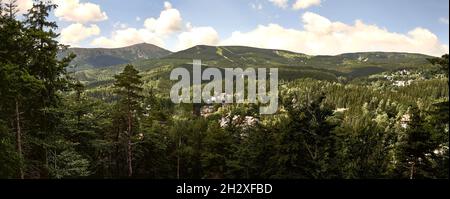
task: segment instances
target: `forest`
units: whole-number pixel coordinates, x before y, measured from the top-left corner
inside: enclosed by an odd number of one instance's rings
[[[39,2],[23,16],[18,16],[15,2],[6,3],[0,2],[0,178],[13,179],[65,179],[69,178],[100,179],[134,178],[153,179],[449,179],[449,70],[448,55],[423,59],[420,67],[395,68],[357,76],[346,76],[320,68],[309,68],[296,77],[287,68],[279,84],[279,111],[272,115],[259,115],[259,104],[225,104],[204,105],[172,103],[168,95],[171,83],[162,66],[157,66],[158,57],[141,65],[155,64],[150,70],[144,71],[142,67],[131,64],[121,65],[119,71],[103,82],[88,83],[79,79],[80,73],[71,69],[71,63],[77,56],[71,52],[62,57],[60,52],[69,47],[58,43],[58,26],[47,18],[56,5]]]

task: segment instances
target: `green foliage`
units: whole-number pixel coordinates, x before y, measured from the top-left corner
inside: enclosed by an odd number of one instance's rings
[[[16,9],[15,1],[11,1],[6,5],[8,16],[1,17],[0,32],[0,81],[4,85],[0,88],[1,96],[5,98],[0,104],[1,116],[15,135],[15,143],[20,161],[17,166],[20,171],[19,177],[27,176],[31,178],[48,176],[45,157],[45,145],[53,145],[59,136],[55,129],[60,119],[52,110],[58,106],[60,102],[59,93],[67,88],[68,83],[65,68],[74,56],[69,56],[61,60],[56,59],[56,53],[62,48],[55,39],[59,36],[53,31],[57,28],[55,23],[47,20],[49,14],[56,6],[51,4],[37,1],[24,17],[24,21],[20,21],[15,18]]]
[[[116,93],[120,96],[123,103],[126,104],[129,109],[129,111],[134,110],[135,110],[139,107],[139,103],[138,100],[142,98],[141,93],[143,89],[140,86],[142,85],[141,76],[137,75],[140,73],[131,65],[127,65],[124,70],[121,74],[115,76],[116,81],[114,86],[117,88]]]
[[[159,79],[163,76],[165,80],[173,67],[184,67],[191,68],[192,59],[201,59],[204,65],[212,67],[224,68],[241,67],[245,68],[249,67],[258,68],[262,67],[267,68],[279,68],[279,78],[285,80],[294,80],[300,78],[312,78],[321,80],[338,81],[341,79],[354,79],[363,77],[388,71],[388,72],[403,69],[413,69],[426,68],[430,66],[426,59],[431,59],[432,57],[426,55],[406,53],[371,52],[367,53],[355,53],[332,56],[313,56],[281,50],[263,49],[239,46],[226,46],[222,47],[204,46],[196,46],[185,50],[174,53],[168,53],[159,57],[155,57],[150,59],[139,59],[131,63],[141,71],[150,75],[149,79]],[[89,67],[83,67],[87,65],[76,60],[73,64],[77,64],[81,66],[76,73],[78,78],[88,84],[98,84],[96,83],[108,84],[115,74],[121,71],[125,65],[119,63],[96,69]],[[79,58],[92,57],[92,61],[104,62],[104,60],[114,61],[114,59],[96,56],[100,55],[109,55],[116,51],[123,51],[127,53],[113,53],[115,57],[132,53],[131,57],[139,57],[141,50],[128,50],[139,47],[140,45],[116,49],[69,49],[68,51],[76,54],[80,56]],[[143,53],[145,56],[149,53]]]
[[[7,125],[3,122],[5,121],[0,120],[0,178],[15,178],[16,176],[17,167],[20,163],[19,159],[14,146],[14,143],[11,131],[7,128]]]
[[[317,97],[306,98],[306,103],[299,100],[305,99],[297,95],[300,93],[293,93],[294,97],[287,97],[283,99],[283,107],[286,109],[289,120],[282,124],[282,128],[277,138],[277,156],[272,160],[276,162],[279,169],[275,177],[278,178],[312,178],[316,179],[327,178],[333,178],[333,168],[334,164],[332,159],[335,155],[334,146],[336,141],[333,131],[336,125],[327,119],[332,116],[332,109],[322,103],[325,98],[322,94]]]
[[[396,161],[398,161],[399,166],[397,167],[401,176],[405,178],[430,178],[430,159],[432,158],[434,150],[438,148],[433,142],[431,133],[427,128],[426,130],[425,122],[420,114],[419,110],[415,107],[412,107],[408,112],[411,118],[407,125],[406,131],[404,135],[401,135],[398,146],[396,158]]]
[[[15,18],[15,1],[0,10],[0,114],[0,178],[152,178],[156,179],[171,178],[191,179],[210,178],[254,179],[263,178],[292,178],[309,179],[448,178],[449,118],[448,54],[438,59],[418,54],[377,52],[344,54],[335,56],[312,56],[286,51],[233,46],[223,47],[199,46],[172,54],[155,46],[143,44],[121,49],[69,49],[59,44],[56,24],[46,19],[55,6],[38,0],[22,21]],[[280,107],[276,115],[258,115],[259,104],[241,104],[213,105],[211,114],[199,116],[193,114],[193,104],[173,104],[167,95],[172,83],[167,77],[174,67],[191,68],[192,59],[202,59],[203,63],[211,67],[278,67],[280,72]],[[80,64],[84,70],[72,69],[70,74],[65,70],[74,64]],[[75,57],[73,52],[80,57],[72,62]]]
[[[58,57],[64,57],[72,53],[78,56],[71,62],[71,66],[74,66],[73,70],[85,70],[105,67],[124,64],[154,58],[158,58],[169,55],[171,52],[151,44],[142,43],[127,47],[122,48],[108,49],[94,49],[72,48],[61,51],[58,55]]]
[[[82,156],[71,150],[66,150],[58,154],[50,160],[51,164],[50,165],[50,172],[51,176],[57,179],[66,178],[75,178],[85,177],[90,175],[90,171],[88,170],[89,166],[89,160],[82,158]]]
[[[429,59],[430,63],[434,64],[439,66],[441,71],[448,77],[449,73],[449,54],[445,54],[440,58],[435,58]]]
[[[363,179],[388,178],[391,171],[391,167],[390,163],[392,159],[391,154],[392,150],[392,146],[395,142],[395,135],[391,128],[388,121],[381,123],[373,121],[371,115],[367,114],[359,116],[364,122],[363,124],[352,127],[350,124],[346,124],[335,130],[339,141],[336,147],[337,155],[336,160],[339,168],[340,177],[347,179]]]

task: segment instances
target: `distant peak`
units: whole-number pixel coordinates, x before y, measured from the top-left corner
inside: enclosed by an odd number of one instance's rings
[[[139,43],[128,46],[126,47],[140,46],[157,46],[152,44],[147,43],[143,42],[145,43]]]

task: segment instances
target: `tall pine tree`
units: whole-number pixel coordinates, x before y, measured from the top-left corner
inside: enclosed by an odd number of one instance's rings
[[[130,178],[133,174],[133,170],[132,161],[133,157],[132,148],[132,138],[134,134],[135,129],[133,127],[134,117],[135,113],[141,109],[140,105],[140,101],[142,98],[141,92],[143,90],[141,86],[143,82],[142,81],[138,71],[132,65],[128,65],[124,68],[123,72],[115,76],[116,82],[115,81],[116,92],[120,97],[120,103],[125,107],[125,111],[127,116],[127,124],[126,149],[127,155],[126,155],[128,171],[128,175]]]

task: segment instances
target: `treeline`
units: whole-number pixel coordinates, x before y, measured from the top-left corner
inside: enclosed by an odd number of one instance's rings
[[[448,178],[448,119],[448,55],[429,61],[442,68],[441,73],[446,75],[445,79],[420,80],[408,87],[396,88],[367,83],[340,83],[307,79],[284,82],[280,85],[280,110],[276,115],[259,116],[257,105],[215,105],[215,112],[206,118],[193,114],[193,104],[175,104],[158,94],[158,88],[143,89],[145,83],[137,70],[131,65],[126,66],[122,72],[114,77],[114,86],[104,88],[102,92],[91,92],[67,73],[66,69],[74,55],[58,60],[56,54],[64,47],[57,42],[56,24],[46,20],[54,5],[41,3],[35,4],[21,20],[17,20],[14,2],[2,5],[0,16],[0,124],[0,178],[183,178],[290,178],[313,179],[350,178]]]

